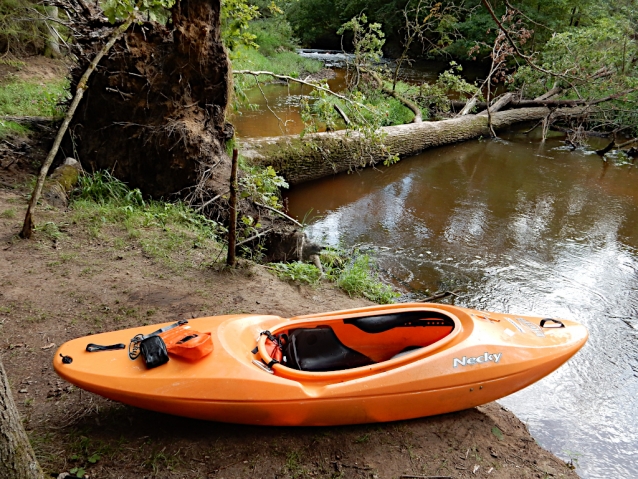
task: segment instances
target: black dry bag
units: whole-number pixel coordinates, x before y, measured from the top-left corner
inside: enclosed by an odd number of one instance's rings
[[[140,342],[140,352],[145,362],[146,366],[150,369],[167,363],[169,359],[167,348],[163,340],[160,336],[151,336],[144,339]]]

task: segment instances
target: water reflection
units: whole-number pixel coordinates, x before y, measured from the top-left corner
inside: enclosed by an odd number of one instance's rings
[[[303,97],[308,98],[313,89],[307,85],[291,82],[290,84],[278,83],[266,83],[257,88],[252,88],[245,91],[246,98],[241,109],[233,113],[230,118],[240,138],[245,138],[276,136],[301,133],[304,128],[300,112],[300,102]],[[334,69],[335,77],[326,81],[332,91],[342,91],[345,87],[345,71],[341,69]]]
[[[529,314],[568,318],[582,321],[590,330],[590,342],[574,359],[544,380],[501,401],[527,423],[538,442],[564,458],[577,457],[579,474],[584,477],[638,477],[638,423],[634,416],[638,406],[638,262],[638,172],[630,167],[606,166],[598,157],[564,149],[558,141],[550,139],[544,146],[522,134],[511,134],[501,141],[476,141],[432,150],[387,169],[361,171],[295,187],[289,194],[290,213],[301,219],[312,208],[317,216],[307,231],[328,244],[366,247],[374,250],[382,267],[405,291],[459,287],[463,293],[455,304],[516,314]]]

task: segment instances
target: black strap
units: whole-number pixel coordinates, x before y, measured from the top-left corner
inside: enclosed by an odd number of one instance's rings
[[[107,351],[124,349],[126,348],[125,344],[121,343],[109,345],[100,345],[92,343],[88,343],[86,347],[86,351],[89,352]]]
[[[287,342],[287,335],[283,335],[279,338],[274,336],[270,331],[266,330],[260,332],[260,336],[263,335],[267,336],[268,339],[275,344],[276,344],[279,350],[283,351],[283,347],[282,340]],[[271,369],[274,364],[281,364],[277,359],[272,359],[266,366]],[[257,354],[258,350],[258,346],[251,350],[252,354]]]
[[[281,346],[279,339],[272,334],[269,330],[265,330],[260,332],[260,336],[263,335],[267,336],[268,339],[274,343],[280,346]]]
[[[143,336],[142,340],[152,336],[158,335],[165,332],[188,323],[188,321],[186,320],[181,320],[177,322],[163,328],[161,328],[147,335]]]
[[[267,365],[268,368],[273,368],[271,367],[275,364],[280,364],[280,362],[279,361],[275,359],[271,359],[271,360]]]

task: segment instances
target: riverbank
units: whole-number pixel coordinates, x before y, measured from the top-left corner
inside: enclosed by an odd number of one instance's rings
[[[72,210],[42,209],[38,214],[40,229],[32,242],[17,239],[26,206],[28,189],[0,187],[0,320],[2,324],[1,354],[19,410],[42,465],[47,472],[58,473],[82,466],[91,477],[374,477],[385,478],[415,475],[440,475],[454,477],[578,477],[559,459],[539,447],[519,420],[495,403],[453,414],[396,423],[324,428],[263,428],[210,423],[172,417],[120,405],[70,386],[56,376],[51,367],[51,357],[58,345],[74,337],[143,324],[217,314],[260,312],[285,316],[371,304],[363,299],[353,299],[330,286],[306,287],[280,281],[257,265],[246,263],[236,271],[225,271],[209,262],[215,258],[196,252],[175,251],[162,256],[151,256],[124,232],[115,228],[104,229],[95,237],[89,223],[78,219]],[[159,226],[149,226],[147,233],[170,235]]]

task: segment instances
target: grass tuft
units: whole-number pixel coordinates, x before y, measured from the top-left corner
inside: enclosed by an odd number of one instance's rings
[[[59,117],[63,115],[64,108],[59,105],[64,99],[68,98],[68,80],[47,83],[37,83],[26,81],[13,81],[0,86],[0,115],[40,116],[49,117]]]
[[[14,219],[16,216],[16,210],[12,208],[9,209],[5,210],[0,214],[1,219],[2,218],[9,219]]]
[[[299,262],[295,262],[291,263],[270,263],[268,266],[280,279],[314,285],[318,283],[322,276],[321,272],[315,265]]]
[[[31,131],[27,127],[15,122],[6,120],[0,120],[0,139],[6,138],[10,136],[25,136]]]
[[[395,298],[399,296],[389,285],[382,283],[372,269],[371,261],[369,255],[362,255],[355,258],[354,261],[344,268],[337,279],[337,285],[351,296],[363,296],[370,300],[380,304],[388,304],[393,303]]]
[[[90,235],[95,238],[112,235],[102,233],[105,229],[116,228],[126,232],[126,240],[116,237],[113,241],[115,247],[122,250],[127,248],[132,243],[141,248],[146,256],[164,261],[170,265],[180,268],[192,262],[196,250],[200,257],[209,257],[220,248],[217,242],[219,235],[225,231],[221,225],[196,212],[184,203],[145,200],[139,189],[130,189],[126,184],[115,178],[109,172],[98,172],[80,178],[79,185],[72,195],[73,222],[85,224]]]
[[[266,266],[281,279],[305,284],[314,285],[319,283],[322,278],[335,283],[351,296],[361,296],[381,304],[391,304],[399,295],[392,288],[381,281],[374,270],[374,265],[368,255],[355,255],[354,260],[348,262],[350,257],[344,252],[330,249],[323,252],[320,257],[324,274],[314,265],[300,262],[286,263],[271,263]]]

